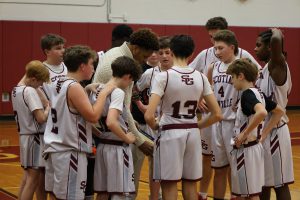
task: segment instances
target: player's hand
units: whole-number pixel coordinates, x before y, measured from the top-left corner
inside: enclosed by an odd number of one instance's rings
[[[86,92],[89,94],[91,92],[92,92],[96,93],[97,91],[97,87],[101,84],[99,83],[90,83],[92,84],[88,84],[85,88]]]
[[[244,132],[241,133],[234,138],[235,145],[237,148],[241,148],[240,147],[244,142],[246,139],[244,135]]]
[[[266,138],[266,135],[262,134],[260,140],[258,141],[262,144],[263,144]]]
[[[105,84],[104,88],[101,90],[101,94],[102,93],[106,95],[109,95],[116,87],[115,83],[112,82],[114,81],[110,81],[106,84]]]
[[[131,144],[135,142],[136,140],[136,138],[134,134],[130,132],[129,132],[125,135],[127,136],[127,140],[125,141],[127,144]]]
[[[198,106],[198,110],[199,108],[200,112],[204,113],[208,113],[209,112],[208,107],[204,99],[203,98],[200,102],[199,100]]]
[[[138,147],[146,156],[152,156],[153,154],[153,146],[150,142],[146,141],[144,143]]]

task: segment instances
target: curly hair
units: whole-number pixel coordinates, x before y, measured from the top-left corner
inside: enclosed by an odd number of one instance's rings
[[[139,46],[139,47],[144,49],[146,50],[150,50],[155,51],[159,50],[158,38],[156,34],[149,29],[140,29],[131,34],[130,39],[130,44]]]
[[[128,74],[131,75],[133,81],[137,81],[139,78],[142,72],[142,70],[140,66],[137,62],[130,58],[125,56],[122,56],[117,58],[112,62],[111,66],[112,70],[112,76],[121,78],[123,76]]]
[[[228,29],[228,24],[225,18],[218,16],[220,17],[214,17],[208,20],[205,26],[207,30],[212,30],[216,29],[223,30]]]
[[[63,57],[64,63],[69,71],[72,72],[76,72],[82,63],[87,64],[90,58],[91,59],[92,58],[94,62],[97,58],[97,55],[95,51],[93,51],[90,47],[86,46],[79,45],[75,45],[75,46],[68,47],[64,53]]]

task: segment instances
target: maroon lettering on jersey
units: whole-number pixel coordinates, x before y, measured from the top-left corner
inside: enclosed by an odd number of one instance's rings
[[[185,82],[186,85],[193,85],[194,83],[194,82],[193,78],[190,78],[189,75],[181,75],[182,82]]]

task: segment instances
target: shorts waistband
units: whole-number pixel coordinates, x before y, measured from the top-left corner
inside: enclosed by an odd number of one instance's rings
[[[258,140],[254,140],[254,141],[249,142],[246,144],[244,144],[241,146],[245,148],[253,146],[259,143]],[[233,147],[234,149],[238,149],[235,144]]]
[[[101,139],[100,138],[99,143],[112,145],[121,146],[130,146],[128,144],[122,141],[113,140],[107,139]]]
[[[178,129],[185,129],[198,128],[198,124],[196,123],[191,123],[189,124],[171,124],[163,125],[161,129],[161,130],[165,130]]]

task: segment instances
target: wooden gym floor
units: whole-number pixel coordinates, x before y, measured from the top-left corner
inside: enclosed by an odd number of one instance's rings
[[[17,199],[19,185],[23,172],[19,162],[19,141],[16,126],[14,121],[6,121],[0,120],[0,200],[8,200]],[[291,132],[294,167],[295,180],[294,184],[290,185],[290,188],[293,200],[300,200],[300,134],[300,110],[293,111],[287,111],[290,119],[289,127]],[[137,200],[148,200],[149,189],[148,186],[148,162],[146,158],[142,170],[140,181],[140,187],[138,196]],[[210,198],[212,195],[212,185],[210,185],[208,194]],[[182,199],[179,184],[179,198],[177,199]],[[272,200],[276,200],[274,193],[272,193]],[[226,197],[227,199],[229,197],[229,193],[227,190]]]

